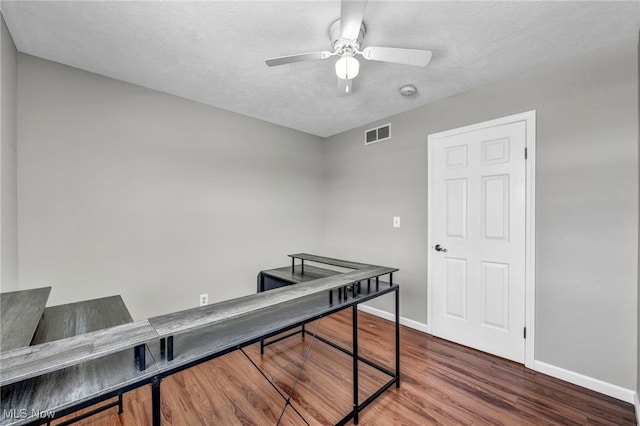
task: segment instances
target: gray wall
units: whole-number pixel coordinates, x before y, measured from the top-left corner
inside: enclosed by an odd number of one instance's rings
[[[636,388],[638,321],[638,41],[634,38],[567,61],[484,87],[391,118],[393,140],[365,147],[362,143],[364,127],[322,141],[316,137],[21,54],[18,58],[18,156],[20,288],[53,284],[52,304],[118,293],[123,295],[137,319],[195,305],[199,293],[208,292],[212,301],[253,293],[256,270],[286,264],[285,252],[306,251],[399,267],[398,281],[402,284],[402,315],[426,323],[426,138],[431,133],[533,109],[538,111],[537,202],[537,290],[536,359],[630,389]],[[402,216],[402,228],[393,229],[390,222],[394,215]],[[376,306],[391,311],[389,303]]]
[[[427,319],[426,259],[427,253],[427,134],[531,110],[537,110],[536,233],[536,360],[541,361],[630,389],[636,389],[637,349],[638,181],[638,41],[635,37],[572,59],[493,84],[329,138],[326,146],[325,227],[323,251],[334,256],[400,267],[397,279],[401,286],[401,315],[422,323]],[[364,147],[363,130],[386,122],[392,122],[392,140]],[[401,216],[402,228],[392,228],[392,216]],[[389,300],[373,306],[393,312]]]
[[[0,156],[0,287],[1,291],[10,291],[18,289],[18,248],[17,225],[17,111],[17,52],[12,38],[7,29],[4,19],[0,14]]]
[[[322,139],[317,137],[19,53],[18,62],[18,129],[20,137],[18,156],[20,288],[53,285],[50,305],[120,293],[136,318],[197,306],[199,293],[209,293],[210,303],[255,292],[257,271],[288,264],[286,254],[301,251],[317,252],[321,237],[321,174]]]

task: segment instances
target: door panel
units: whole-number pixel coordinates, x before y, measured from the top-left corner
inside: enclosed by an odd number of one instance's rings
[[[482,287],[483,309],[483,320],[482,325],[494,327],[504,330],[508,330],[509,308],[509,265],[491,262],[482,262]]]
[[[508,240],[509,226],[509,175],[501,175],[497,176],[482,176],[482,191],[481,195],[482,211],[482,238],[486,240]]]
[[[525,288],[525,189],[525,159],[526,129],[524,121],[506,124],[496,125],[433,139],[430,149],[431,226],[430,232],[433,245],[440,244],[445,250],[433,252],[431,265],[432,331],[435,335],[519,362],[524,362]]]
[[[466,199],[467,201],[467,183],[466,179],[454,179],[445,181],[446,189],[446,221],[447,237],[452,238],[466,238],[467,212]]]
[[[482,164],[486,165],[504,163],[508,163],[510,158],[509,156],[510,148],[510,138],[501,138],[501,139],[486,141],[482,142]]]
[[[466,305],[467,284],[466,263],[466,259],[446,259],[446,315],[450,317],[466,320],[466,314],[467,310]]]

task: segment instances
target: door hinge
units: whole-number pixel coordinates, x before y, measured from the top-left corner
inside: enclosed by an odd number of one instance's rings
[[[527,332],[526,327],[524,327],[523,330],[523,338],[526,339],[526,334],[527,336],[526,330]]]
[[[525,146],[524,151],[524,157],[526,161],[528,158],[528,150]]]

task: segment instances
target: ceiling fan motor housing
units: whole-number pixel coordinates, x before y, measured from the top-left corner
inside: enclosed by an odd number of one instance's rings
[[[363,39],[366,33],[366,28],[364,22],[362,22],[357,40],[348,40],[340,38],[341,31],[340,18],[331,24],[329,28],[329,34],[332,46],[339,55],[341,55],[345,53],[353,55],[358,51],[362,45]]]

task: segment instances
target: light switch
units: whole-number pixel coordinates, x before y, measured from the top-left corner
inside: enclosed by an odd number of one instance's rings
[[[393,218],[393,227],[398,228],[400,227],[400,217],[397,216]]]

